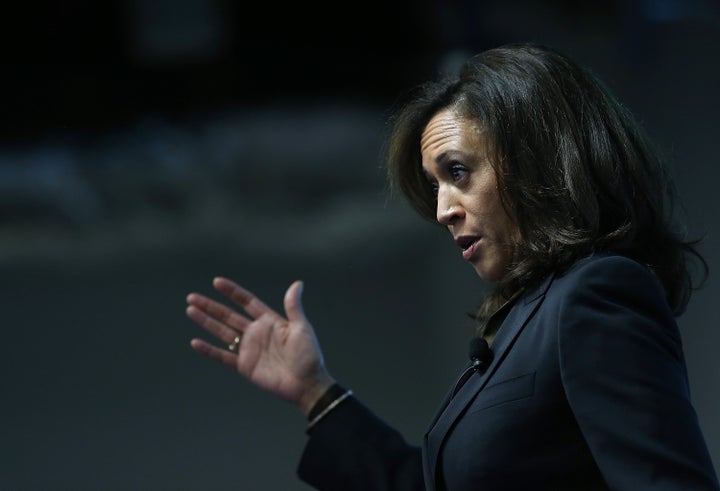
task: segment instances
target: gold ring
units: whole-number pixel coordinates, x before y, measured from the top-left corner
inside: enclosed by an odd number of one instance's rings
[[[236,336],[233,341],[229,346],[228,344],[228,349],[233,352],[237,352],[241,340],[241,336]]]

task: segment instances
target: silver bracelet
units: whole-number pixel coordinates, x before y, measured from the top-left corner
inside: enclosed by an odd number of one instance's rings
[[[344,400],[353,394],[352,390],[348,390],[333,401],[319,414],[311,421],[308,424],[307,429],[310,429],[332,410]]]

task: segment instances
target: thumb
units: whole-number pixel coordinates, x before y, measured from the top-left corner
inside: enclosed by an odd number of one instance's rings
[[[284,306],[289,322],[298,321],[306,321],[305,313],[302,304],[302,293],[304,288],[304,284],[300,279],[291,284],[286,293],[284,299]]]

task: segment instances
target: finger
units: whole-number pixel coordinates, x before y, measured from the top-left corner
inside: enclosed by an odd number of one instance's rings
[[[219,348],[210,344],[203,340],[195,338],[191,340],[191,347],[197,352],[204,356],[232,369],[236,369],[236,365],[237,355],[234,353],[224,349]]]
[[[289,321],[302,321],[306,320],[302,303],[302,295],[304,287],[304,283],[298,280],[292,283],[286,292],[284,299],[284,307]]]
[[[229,298],[234,302],[243,307],[246,312],[256,319],[264,314],[270,313],[274,315],[278,315],[258,298],[253,294],[227,278],[218,277],[213,280],[213,286],[221,293]]]
[[[240,314],[231,308],[197,293],[192,293],[187,296],[187,303],[203,311],[210,316],[219,321],[226,324],[236,330],[242,332],[250,321],[250,320]]]
[[[237,335],[242,335],[242,331],[241,333],[208,315],[203,311],[192,305],[191,305],[186,308],[186,315],[192,320],[226,344],[231,344]]]

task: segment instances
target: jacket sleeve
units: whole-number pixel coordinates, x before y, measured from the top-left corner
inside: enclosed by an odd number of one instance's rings
[[[338,405],[309,431],[309,438],[298,467],[298,474],[301,479],[318,490],[327,491],[361,491],[373,490],[412,491],[424,489],[420,448],[408,444],[400,434],[383,422],[356,399],[351,397]]]
[[[558,313],[558,343],[561,375],[569,403],[590,449],[609,487],[614,490],[719,490],[720,486],[690,398],[689,386],[680,337],[675,319],[666,302],[663,290],[653,273],[640,264],[623,257],[609,257],[587,263],[568,275]]]

